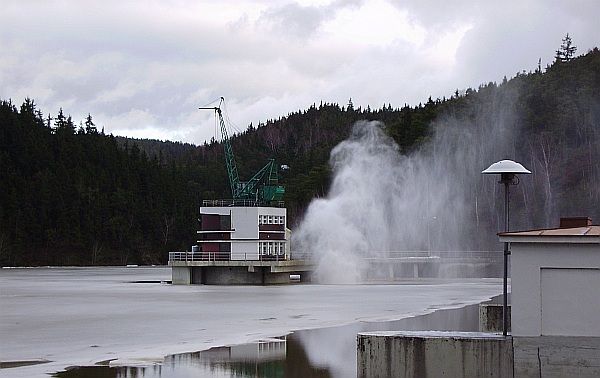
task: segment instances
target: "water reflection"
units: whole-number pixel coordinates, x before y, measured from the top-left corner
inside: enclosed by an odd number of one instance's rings
[[[431,314],[389,322],[356,323],[345,326],[298,331],[285,337],[262,340],[256,343],[214,348],[204,351],[167,356],[161,365],[138,367],[111,367],[107,366],[79,367],[56,373],[53,377],[68,378],[156,378],[221,377],[302,378],[306,377],[327,378],[349,377],[356,376],[356,333],[364,331],[404,330],[437,330],[478,331],[478,304],[458,309],[437,311]]]

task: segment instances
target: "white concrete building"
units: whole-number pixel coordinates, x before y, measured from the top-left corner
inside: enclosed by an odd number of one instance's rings
[[[286,226],[287,222],[286,208],[282,207],[210,206],[202,206],[200,210],[200,229],[198,233],[198,252],[207,259],[218,260],[288,260],[290,255],[289,238],[290,233]]]
[[[247,285],[285,284],[291,282],[291,275],[298,276],[302,282],[309,282],[313,268],[312,263],[302,259],[291,259],[290,244],[291,231],[286,227],[287,221],[286,209],[282,206],[258,206],[248,201],[207,200],[200,209],[198,243],[192,247],[192,251],[176,252],[169,252],[169,264],[172,268],[172,284]]]
[[[500,234],[500,242],[511,242],[511,294],[512,310],[511,318],[512,335],[525,337],[544,336],[583,336],[600,337],[600,226],[593,226],[588,218],[562,218],[561,222],[562,228],[503,233]]]

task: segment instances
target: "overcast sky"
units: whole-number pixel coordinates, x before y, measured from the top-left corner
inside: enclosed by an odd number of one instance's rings
[[[228,117],[242,131],[249,124],[279,117],[322,101],[346,104],[351,97],[355,106],[414,105],[427,99],[451,95],[453,91],[512,76],[522,70],[535,70],[540,57],[543,66],[550,63],[565,33],[571,34],[579,55],[600,44],[600,0],[481,1],[385,0],[309,0],[287,1],[254,0],[210,1],[174,0],[138,1],[112,0],[93,1],[81,0],[3,0],[0,15],[0,97],[20,104],[25,97],[33,98],[44,112],[54,115],[61,106],[78,123],[90,112],[98,126],[112,134],[200,143],[215,136],[213,113],[196,109],[221,96],[226,97]]]

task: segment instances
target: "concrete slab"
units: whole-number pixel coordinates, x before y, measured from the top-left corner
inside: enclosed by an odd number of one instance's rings
[[[358,377],[439,377],[443,376],[452,377],[513,377],[512,338],[496,334],[471,332],[407,331],[398,332],[379,332],[359,333],[357,340],[358,349],[357,362]]]

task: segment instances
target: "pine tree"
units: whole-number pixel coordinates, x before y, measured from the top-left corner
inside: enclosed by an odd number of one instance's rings
[[[60,108],[59,112],[55,120],[55,133],[63,135],[67,134],[71,135],[75,133],[75,126],[73,123],[71,116],[65,117],[64,113],[62,108]]]
[[[87,118],[86,116],[85,125],[85,130],[86,134],[97,134],[98,132],[92,119],[91,113],[90,115],[89,112]]]
[[[560,48],[556,52],[555,58],[555,62],[564,62],[569,61],[573,58],[576,51],[577,47],[572,44],[572,40],[568,33],[563,39]]]

